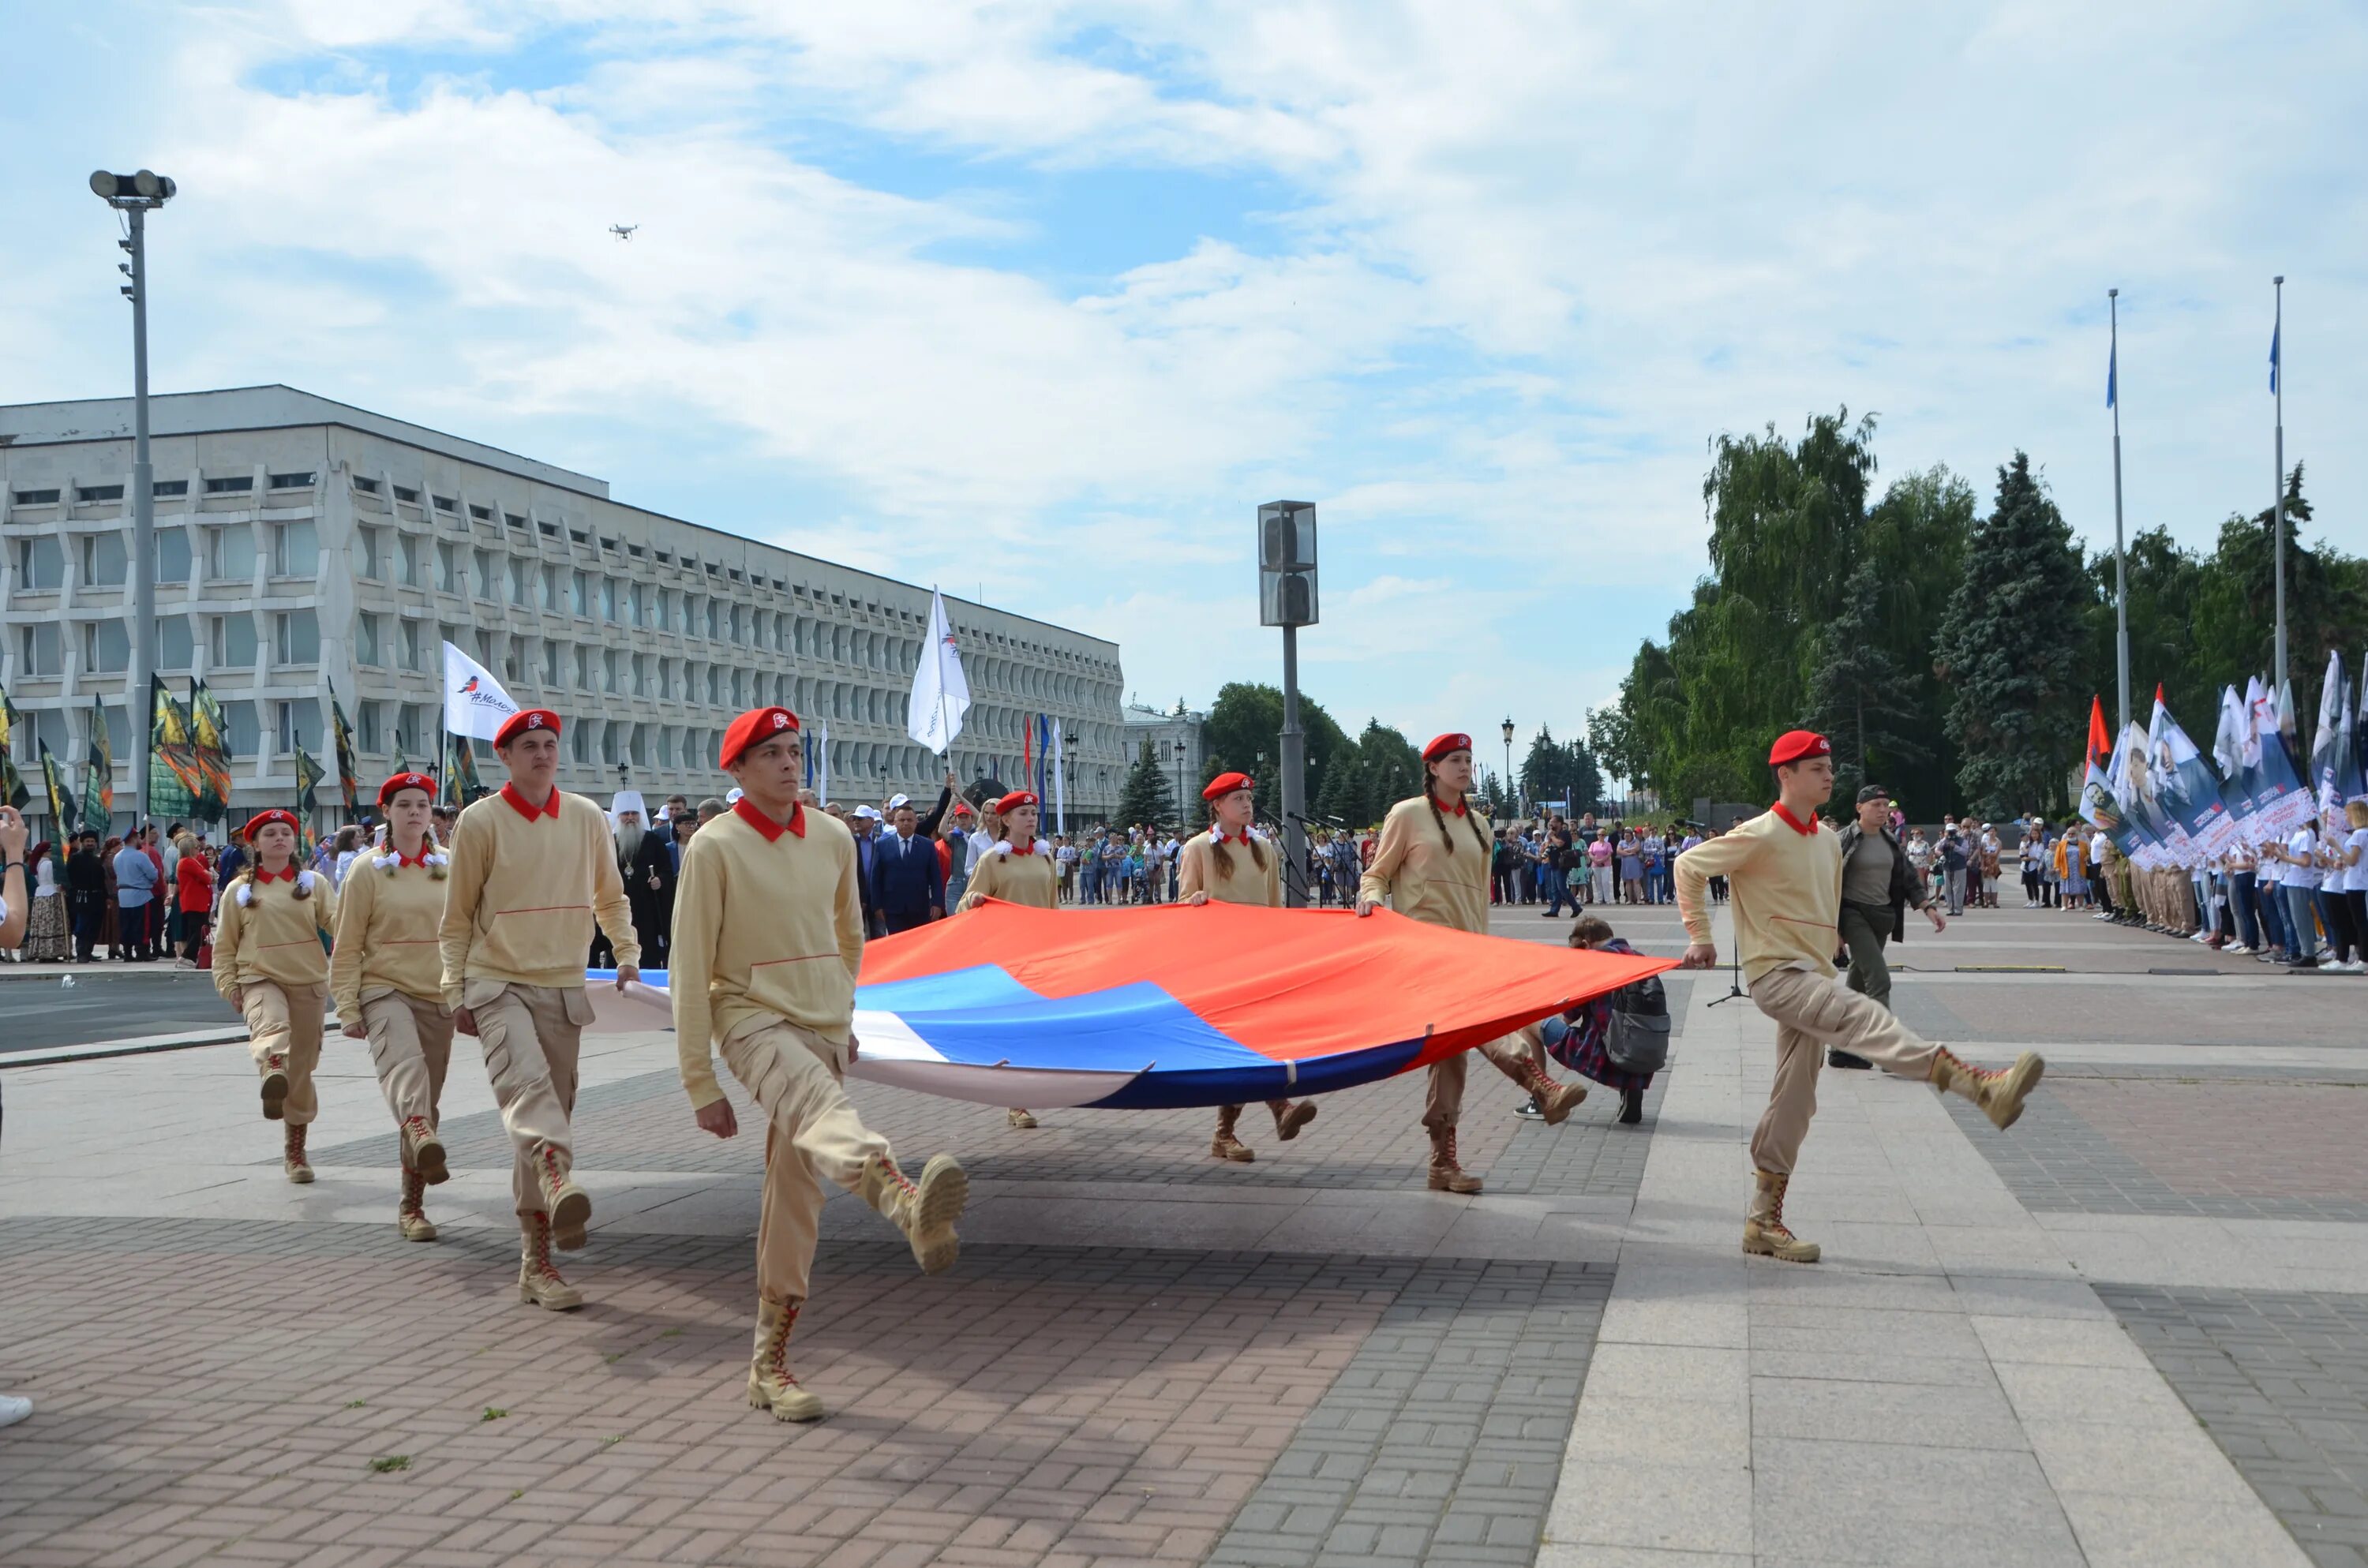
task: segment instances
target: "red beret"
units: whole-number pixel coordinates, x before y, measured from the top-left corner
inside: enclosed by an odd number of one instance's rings
[[[1436,761],[1456,750],[1471,751],[1473,744],[1469,735],[1458,732],[1440,734],[1430,741],[1420,755],[1425,762]]]
[[[748,748],[779,733],[801,732],[798,717],[786,708],[773,706],[749,710],[737,717],[726,730],[720,748],[719,762],[723,768],[730,768]]]
[[[1030,791],[1018,790],[1007,794],[996,802],[995,809],[998,814],[1007,814],[1020,807],[1039,804],[1038,797]]]
[[[957,800],[953,804],[952,809],[955,814],[959,816],[966,816],[973,814],[972,806],[965,801]]]
[[[301,835],[301,824],[294,814],[283,809],[272,808],[258,812],[251,817],[241,831],[241,835],[251,844],[261,828],[276,824],[285,825]]]
[[[1831,755],[1831,745],[1826,736],[1805,730],[1794,730],[1786,733],[1774,743],[1769,756],[1770,766],[1780,766],[1811,757]]]
[[[497,750],[507,745],[520,734],[529,731],[545,730],[555,735],[562,730],[562,721],[556,713],[545,709],[528,709],[515,713],[500,726],[495,738],[495,744]]]
[[[427,791],[432,803],[437,792],[435,782],[427,775],[415,771],[393,775],[381,788],[376,798],[381,808],[386,806],[395,794],[405,789],[416,789]]]
[[[1237,771],[1230,771],[1220,775],[1211,780],[1202,792],[1204,800],[1213,801],[1231,791],[1254,789],[1253,780],[1247,774]]]

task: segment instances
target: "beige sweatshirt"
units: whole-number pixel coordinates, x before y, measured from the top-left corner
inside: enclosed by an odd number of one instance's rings
[[[1024,853],[1016,847],[1008,857],[989,846],[984,847],[972,869],[965,892],[957,908],[963,912],[990,897],[1011,903],[1050,909],[1057,907],[1057,871],[1051,853]]]
[[[1707,945],[1712,939],[1712,923],[1705,894],[1710,877],[1727,876],[1737,952],[1747,983],[1780,967],[1809,970],[1831,979],[1837,972],[1833,959],[1842,865],[1838,834],[1813,814],[1809,833],[1802,833],[1773,809],[1680,855],[1674,863],[1675,890],[1681,920],[1691,942]]]
[[[392,990],[431,1003],[440,1000],[442,970],[438,934],[448,881],[434,874],[439,868],[416,862],[389,870],[381,862],[393,858],[392,850],[365,850],[354,859],[342,888],[336,926],[336,946],[330,960],[330,989],[342,1025],[360,1024],[362,997]],[[445,858],[432,842],[425,846],[427,854]]]
[[[722,1098],[710,1048],[753,1021],[787,1020],[837,1044],[848,1040],[864,939],[855,844],[848,828],[824,812],[800,810],[803,835],[768,821],[744,801],[698,832],[685,850],[676,896],[667,972],[682,1080],[696,1109]]]
[[[582,988],[595,919],[614,948],[619,965],[638,965],[640,953],[605,812],[587,799],[555,790],[556,816],[539,810],[530,817],[515,805],[507,788],[464,809],[456,824],[439,935],[442,990],[446,1005],[459,1007],[465,981],[485,980],[550,988]]]
[[[1213,832],[1196,835],[1186,843],[1181,852],[1178,884],[1179,899],[1204,892],[1212,901],[1277,907],[1283,903],[1280,873],[1281,855],[1277,846],[1261,841],[1256,846],[1266,865],[1261,873],[1252,858],[1250,846],[1235,839],[1226,845],[1226,856],[1232,867],[1230,875],[1220,870],[1214,852],[1216,839]]]
[[[335,928],[336,899],[326,876],[309,871],[298,872],[311,882],[309,897],[296,898],[296,884],[281,879],[257,884],[250,873],[241,873],[223,891],[213,944],[213,979],[218,992],[227,999],[251,981],[267,980],[285,985],[325,985],[329,961],[319,936]]]
[[[1493,836],[1484,819],[1440,809],[1438,819],[1427,796],[1418,796],[1395,804],[1386,816],[1372,862],[1361,878],[1360,898],[1387,901],[1397,913],[1427,923],[1481,935],[1487,934],[1489,869],[1493,847]]]

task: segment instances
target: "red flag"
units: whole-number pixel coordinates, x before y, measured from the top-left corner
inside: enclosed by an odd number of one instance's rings
[[[2089,726],[2088,760],[2101,767],[2110,757],[2112,746],[2102,712],[2100,698],[2092,696],[2092,707]]]

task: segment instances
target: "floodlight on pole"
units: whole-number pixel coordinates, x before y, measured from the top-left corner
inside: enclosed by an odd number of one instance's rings
[[[135,448],[132,478],[132,552],[133,610],[124,705],[132,721],[131,784],[134,828],[144,824],[148,813],[149,753],[153,713],[150,688],[154,675],[154,486],[151,457],[146,328],[145,215],[176,194],[176,181],[142,167],[128,176],[99,169],[89,176],[90,190],[124,216],[127,235],[118,243],[131,259],[122,268],[131,280],[119,290],[131,302],[133,326]]]
[[[1501,728],[1505,756],[1504,790],[1508,820],[1520,816],[1518,809],[1519,797],[1513,784],[1510,759],[1510,749],[1516,729],[1514,721],[1508,716],[1503,721]]]
[[[1283,713],[1281,735],[1280,784],[1285,868],[1303,868],[1305,864],[1304,777],[1304,736],[1301,729],[1297,676],[1297,630],[1318,621],[1315,506],[1308,502],[1277,501],[1258,507],[1261,624],[1281,628],[1283,638]],[[1304,881],[1285,876],[1285,897],[1290,907],[1303,907],[1307,900]]]

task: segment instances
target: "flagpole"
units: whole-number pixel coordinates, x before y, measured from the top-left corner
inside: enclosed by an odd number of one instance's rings
[[[2109,402],[2112,415],[2112,441],[2116,543],[2115,556],[2116,584],[2118,706],[2120,724],[2125,728],[2130,722],[2129,661],[2121,444],[2118,403],[2118,340],[2117,304],[2118,288],[2109,289],[2109,310],[2112,321],[2112,346],[2109,362]]]
[[[2275,598],[2275,645],[2276,680],[2283,686],[2288,679],[2288,653],[2285,600],[2283,491],[2286,483],[2283,454],[2282,296],[2283,278],[2280,275],[2273,278],[2276,301],[2273,330],[2272,388],[2275,403],[2275,484],[2273,489]]]

